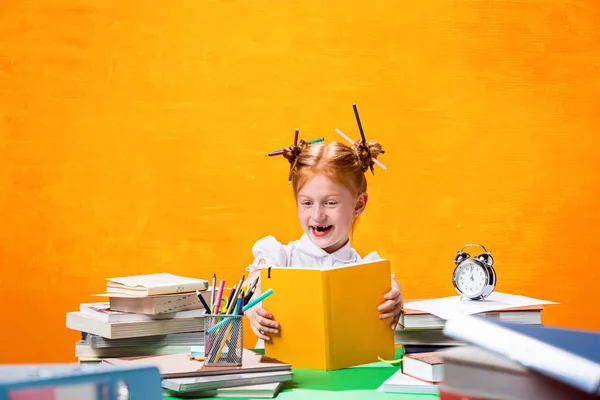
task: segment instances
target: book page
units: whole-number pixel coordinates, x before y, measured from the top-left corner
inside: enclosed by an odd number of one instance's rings
[[[500,310],[517,307],[548,304],[558,304],[555,302],[537,299],[523,296],[494,292],[484,300],[461,300],[460,296],[456,296],[405,303],[403,308],[423,311],[442,318],[446,320],[454,316],[475,314],[484,312]]]
[[[159,273],[155,274],[152,274],[112,278],[108,278],[109,284],[114,283],[132,288],[139,287],[148,288],[184,285],[196,283],[209,282],[204,280],[179,276],[168,273]]]

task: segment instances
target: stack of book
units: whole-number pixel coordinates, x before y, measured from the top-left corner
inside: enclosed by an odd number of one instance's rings
[[[178,397],[232,397],[255,398],[264,397],[268,398],[275,397],[282,387],[283,383],[291,380],[293,374],[290,364],[262,355],[247,349],[243,349],[241,366],[207,366],[200,357],[194,357],[196,352],[203,354],[204,348],[193,348],[191,354],[180,354],[140,357],[104,359],[103,364],[115,365],[123,367],[131,367],[156,366],[160,371],[162,378],[162,384],[165,394]]]
[[[75,354],[81,362],[98,362],[105,358],[165,354],[172,354],[189,352],[191,347],[203,344],[204,316],[205,310],[199,298],[201,295],[205,301],[209,299],[210,293],[207,280],[183,277],[165,273],[161,273],[108,279],[106,292],[99,295],[109,297],[109,302],[81,303],[79,311],[68,312],[66,316],[66,327],[81,332],[81,339],[76,343]]]
[[[406,302],[395,331],[395,344],[402,346],[403,359],[400,371],[383,384],[383,391],[406,393],[439,393],[439,384],[443,381],[444,373],[443,360],[438,351],[461,346],[466,344],[459,338],[446,335],[443,330],[449,316],[474,314],[481,318],[506,322],[526,326],[542,326],[542,304],[554,304],[548,301],[501,293],[494,293],[484,301],[465,300],[457,296],[427,300]]]
[[[448,320],[443,332],[448,336],[465,342],[465,346],[448,349],[438,352],[444,361],[444,379],[439,388],[440,398],[449,400],[528,399],[567,399],[571,400],[598,399],[600,395],[600,332],[541,326],[530,326],[480,318],[477,316],[465,315]]]
[[[451,338],[444,335],[443,330],[446,320],[442,318],[425,311],[415,309],[405,308],[403,310],[394,334],[396,345],[402,345],[405,353],[414,353],[435,350],[445,347],[464,344],[459,341]],[[542,315],[543,307],[539,305],[532,305],[530,306],[514,307],[496,310],[480,313],[483,317],[514,323],[530,325],[542,325]],[[409,306],[414,302],[407,302]]]

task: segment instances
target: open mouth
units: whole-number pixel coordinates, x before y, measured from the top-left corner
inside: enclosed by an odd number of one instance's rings
[[[310,226],[311,232],[312,230],[313,235],[318,237],[327,235],[327,234],[331,229],[334,226],[330,225],[326,225],[328,226]]]

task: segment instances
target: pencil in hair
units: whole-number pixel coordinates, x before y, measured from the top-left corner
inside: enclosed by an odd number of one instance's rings
[[[359,129],[361,136],[363,144],[366,146],[366,140],[361,123],[356,104],[353,104],[353,107],[355,115]]]

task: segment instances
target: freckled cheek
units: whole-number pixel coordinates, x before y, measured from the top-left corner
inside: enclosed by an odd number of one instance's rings
[[[310,212],[306,211],[308,210],[299,209],[298,212],[298,217],[301,222],[305,224],[307,224],[310,217]]]
[[[345,225],[349,223],[349,221],[347,217],[344,213],[337,212],[333,212],[329,214],[330,220],[335,221],[336,225]]]
[[[350,225],[352,221],[352,217],[350,216],[346,213],[341,213],[341,212],[336,214],[335,219],[339,225],[344,226],[350,226]]]

